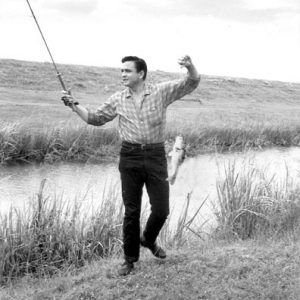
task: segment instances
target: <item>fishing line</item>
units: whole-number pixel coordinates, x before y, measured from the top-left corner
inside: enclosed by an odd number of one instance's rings
[[[52,55],[45,38],[40,27],[36,17],[31,6],[29,2],[29,0],[26,0],[27,4],[28,4],[29,8],[37,26],[43,40],[49,54],[53,65],[56,71],[56,74],[63,89],[65,91],[70,94],[70,91],[66,89],[66,87],[64,83],[60,72],[59,71],[55,62]],[[76,101],[73,103],[76,105],[78,105],[78,102]]]
[[[48,52],[52,61],[52,63],[56,71],[56,74],[64,91],[68,91],[67,90],[64,83],[62,79],[61,73],[59,71],[51,53],[45,38],[40,27],[36,17],[29,2],[29,0],[26,0],[27,4],[28,4],[29,8],[37,26],[39,31],[41,35]]]

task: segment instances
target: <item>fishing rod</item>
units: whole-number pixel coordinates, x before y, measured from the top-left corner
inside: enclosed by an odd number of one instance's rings
[[[62,78],[61,74],[58,69],[56,64],[51,53],[45,38],[42,32],[36,17],[29,2],[29,0],[26,0],[27,4],[28,4],[29,8],[37,26],[39,31],[41,35],[48,52],[52,61],[52,63],[56,71],[56,74],[64,91],[65,91],[69,93],[69,91],[67,90]],[[74,102],[75,105],[79,103],[75,102]]]
[[[29,8],[37,26],[43,40],[49,54],[52,61],[52,63],[56,71],[56,74],[64,91],[68,92],[70,95],[70,91],[66,89],[66,87],[63,81],[61,73],[60,73],[54,60],[52,55],[45,38],[40,27],[36,17],[31,6],[29,2],[29,0],[26,0],[27,4],[28,4]],[[200,102],[196,100],[187,99],[183,100],[179,99],[181,101],[193,101],[201,103],[201,100]],[[78,102],[74,102],[75,105],[78,105]]]

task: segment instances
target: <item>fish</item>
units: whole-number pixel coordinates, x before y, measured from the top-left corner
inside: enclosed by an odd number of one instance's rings
[[[182,135],[178,135],[180,136],[176,136],[174,145],[172,151],[167,156],[171,157],[170,164],[170,170],[168,175],[167,182],[168,180],[172,186],[175,182],[179,168],[179,166],[183,163],[185,156],[185,146]]]

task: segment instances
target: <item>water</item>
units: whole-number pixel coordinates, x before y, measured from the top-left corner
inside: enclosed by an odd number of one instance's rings
[[[105,186],[114,185],[120,194],[120,181],[117,162],[108,164],[84,164],[64,163],[52,165],[32,165],[8,167],[0,167],[0,213],[6,213],[11,206],[22,207],[38,193],[40,184],[43,179],[47,179],[45,194],[62,196],[65,201],[77,199],[84,202],[84,205],[96,204],[101,201]],[[300,160],[300,148],[290,148],[285,150],[276,149],[254,152],[227,154],[219,154],[201,155],[195,158],[187,158],[181,167],[175,183],[170,189],[170,205],[172,212],[172,218],[176,218],[180,213],[186,201],[187,193],[192,192],[190,211],[192,215],[204,200],[208,198],[201,210],[200,218],[204,220],[212,218],[212,204],[216,196],[216,180],[223,177],[224,169],[229,162],[235,161],[237,166],[249,164],[264,171],[270,178],[275,175],[276,180],[285,179],[287,170],[295,180],[299,180]],[[143,201],[145,205],[148,201],[147,194],[144,190]]]

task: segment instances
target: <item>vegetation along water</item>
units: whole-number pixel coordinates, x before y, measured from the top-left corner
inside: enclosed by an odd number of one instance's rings
[[[183,134],[188,145],[188,155],[194,155],[206,152],[243,150],[247,148],[257,148],[298,145],[300,138],[299,109],[300,84],[248,79],[204,76],[197,90],[184,101],[178,101],[172,104],[168,113],[168,127],[167,138],[171,140],[179,133]],[[119,142],[114,123],[102,129],[83,125],[71,111],[63,109],[57,79],[53,74],[52,65],[48,63],[38,63],[1,59],[0,64],[0,121],[0,163],[11,163],[17,161],[26,161],[51,162],[59,160],[85,161],[90,160],[115,160],[119,147]],[[70,65],[61,65],[60,69],[68,86],[72,88],[74,94],[84,106],[94,108],[104,101],[116,90],[123,89],[118,83],[120,75],[118,69]],[[179,77],[178,75],[161,71],[151,71],[148,80],[157,82]]]

